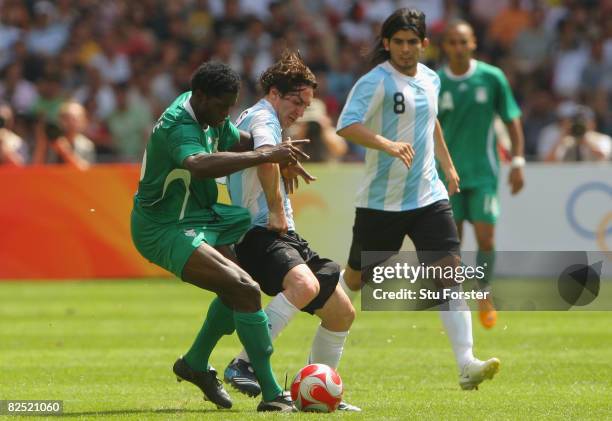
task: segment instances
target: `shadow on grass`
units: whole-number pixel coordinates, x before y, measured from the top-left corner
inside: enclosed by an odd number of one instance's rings
[[[103,417],[107,416],[116,415],[147,414],[155,415],[156,414],[182,414],[193,413],[197,414],[218,413],[239,413],[240,411],[236,410],[226,409],[220,410],[212,408],[208,409],[200,409],[198,410],[194,409],[172,408],[168,408],[164,409],[121,409],[102,411],[74,412],[64,412],[61,417],[99,416]]]

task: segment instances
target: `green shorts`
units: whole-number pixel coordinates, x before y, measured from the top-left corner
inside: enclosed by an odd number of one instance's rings
[[[461,192],[450,196],[450,200],[455,220],[458,221],[466,220],[472,222],[482,222],[495,224],[499,216],[499,203],[497,194],[497,190],[495,186],[478,186],[480,187],[462,189]]]
[[[183,221],[173,224],[161,224],[154,221],[136,207],[132,210],[131,219],[131,232],[133,242],[137,249],[146,259],[171,272],[182,279],[183,268],[189,258],[198,247],[204,242],[212,246],[228,245],[237,243],[251,227],[251,220],[249,212],[246,208],[221,204],[215,204],[212,208],[213,212],[196,220]]]

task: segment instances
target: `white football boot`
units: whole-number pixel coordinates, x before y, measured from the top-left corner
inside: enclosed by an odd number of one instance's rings
[[[488,379],[489,380],[493,378],[498,373],[500,366],[500,361],[496,358],[490,358],[489,360],[483,361],[476,359],[465,365],[459,377],[459,385],[464,390],[478,390],[479,384]]]

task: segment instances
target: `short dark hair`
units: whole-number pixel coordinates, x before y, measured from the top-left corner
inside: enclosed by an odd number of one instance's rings
[[[240,86],[240,78],[239,74],[226,64],[218,62],[206,62],[199,67],[193,74],[191,80],[191,90],[194,91],[198,90],[210,96],[219,96],[228,93],[238,94]]]
[[[269,93],[271,88],[274,87],[279,90],[282,95],[299,90],[300,87],[309,86],[316,90],[317,85],[316,78],[313,73],[304,62],[299,53],[284,50],[281,59],[266,70],[260,77],[260,84],[265,94]]]
[[[383,62],[390,58],[389,52],[384,49],[383,39],[390,39],[397,32],[401,30],[411,30],[423,41],[426,35],[426,31],[425,14],[419,10],[407,8],[400,8],[388,17],[382,25],[380,34],[376,41],[376,44],[370,55],[370,63],[374,66]]]

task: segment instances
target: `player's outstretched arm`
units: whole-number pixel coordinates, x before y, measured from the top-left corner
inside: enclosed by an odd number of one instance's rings
[[[442,129],[438,120],[436,118],[436,122],[434,130],[434,150],[435,156],[439,163],[443,171],[448,184],[447,187],[449,195],[451,195],[460,192],[459,183],[459,177],[447,148],[444,138]]]
[[[399,141],[392,141],[372,131],[364,125],[360,123],[354,123],[337,131],[338,134],[348,140],[368,148],[381,150],[392,156],[399,158],[409,169],[414,156],[414,150],[411,144]]]
[[[308,159],[308,155],[304,154],[297,146],[307,142],[303,141],[289,141],[275,146],[267,150],[237,153],[233,152],[219,152],[211,154],[206,154],[202,153],[189,156],[183,162],[183,166],[188,170],[197,178],[215,178],[224,176],[240,170],[265,163],[275,163],[283,165],[297,162],[301,159]]]

